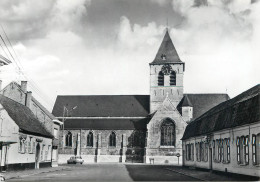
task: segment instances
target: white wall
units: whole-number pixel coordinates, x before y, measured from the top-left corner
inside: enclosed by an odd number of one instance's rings
[[[230,138],[230,163],[217,162],[212,158],[213,159],[212,168],[213,170],[224,171],[226,170],[227,172],[236,173],[247,175],[258,176],[260,177],[260,166],[254,166],[252,160],[252,144],[253,143],[249,142],[249,164],[247,165],[242,164],[238,164],[237,159],[237,154],[236,139],[237,137],[249,135],[249,141],[253,140],[252,139],[252,134],[256,134],[260,133],[260,122],[252,124],[242,126],[231,129],[221,130],[223,131],[214,132],[210,142],[213,140],[219,139]],[[185,145],[190,143],[194,143],[194,161],[187,161],[185,155],[184,158],[184,166],[191,166],[209,169],[209,160],[206,162],[201,161],[201,162],[196,161],[196,153],[195,142],[204,141],[206,136],[199,136],[201,137],[191,138],[183,141],[183,150],[185,150]],[[210,159],[209,157],[208,155],[208,159]],[[208,154],[209,156],[209,151]]]

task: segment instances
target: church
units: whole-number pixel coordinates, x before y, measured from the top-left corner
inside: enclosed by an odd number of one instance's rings
[[[85,163],[104,162],[138,163],[171,164],[182,164],[182,143],[181,139],[188,123],[194,120],[207,111],[222,102],[229,100],[228,94],[196,94],[184,93],[183,79],[185,70],[185,64],[180,58],[170,37],[168,30],[166,28],[166,32],[154,60],[149,64],[150,70],[150,88],[150,95],[58,95],[56,99],[52,114],[57,118],[64,123],[60,133],[60,141],[58,150],[59,154],[58,159],[58,163],[66,163],[71,156],[77,155],[83,158]]]

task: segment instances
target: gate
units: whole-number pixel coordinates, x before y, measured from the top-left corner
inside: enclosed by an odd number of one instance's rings
[[[144,161],[144,149],[142,148],[128,148],[126,152],[126,162],[129,163],[143,163]]]

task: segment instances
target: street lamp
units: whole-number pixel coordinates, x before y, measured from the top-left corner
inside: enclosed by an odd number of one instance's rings
[[[76,106],[75,105],[72,109],[68,110],[68,109],[65,105],[63,108],[63,115],[62,119],[63,127],[62,135],[64,138],[64,131],[65,125],[64,127],[65,123],[65,122],[67,118],[65,118],[69,116],[69,112],[70,113],[78,107]],[[63,149],[64,147],[64,142],[63,144]]]

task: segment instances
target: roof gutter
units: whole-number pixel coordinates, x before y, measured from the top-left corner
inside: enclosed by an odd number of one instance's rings
[[[148,117],[146,117],[55,117],[58,119],[144,119]]]

